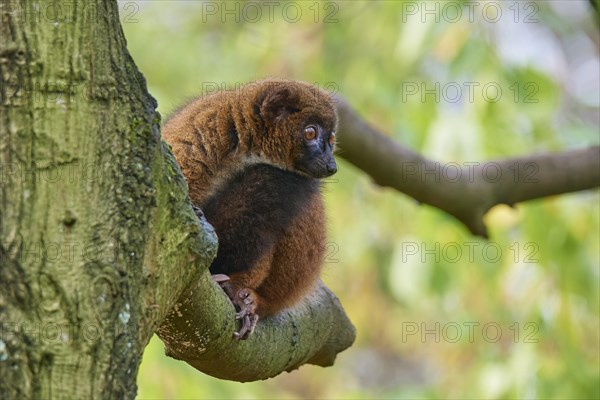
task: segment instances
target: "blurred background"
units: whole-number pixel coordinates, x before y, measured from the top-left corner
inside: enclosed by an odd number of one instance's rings
[[[496,207],[485,217],[491,234],[488,241],[473,237],[451,217],[395,191],[376,187],[364,173],[339,159],[339,171],[325,188],[330,240],[323,279],[339,297],[358,332],[357,342],[329,368],[307,366],[266,381],[242,384],[214,379],[164,355],[161,342],[155,337],[146,350],[138,378],[139,398],[478,398],[598,398],[600,394],[600,274],[600,212],[598,190],[554,197],[518,205],[515,209]],[[599,144],[600,75],[598,22],[588,1],[506,2],[365,1],[239,2],[164,1],[120,1],[121,19],[130,50],[164,116],[194,96],[270,76],[304,80],[343,95],[368,122],[403,144],[443,163],[468,163]],[[527,171],[514,171],[520,180]]]

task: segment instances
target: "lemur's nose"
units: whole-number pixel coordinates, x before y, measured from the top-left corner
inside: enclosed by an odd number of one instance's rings
[[[327,164],[327,169],[328,173],[332,175],[337,172],[337,166],[335,162],[331,162]]]

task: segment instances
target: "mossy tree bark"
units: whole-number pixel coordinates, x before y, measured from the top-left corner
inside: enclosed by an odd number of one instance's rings
[[[216,245],[214,234],[201,230],[188,203],[184,183],[175,164],[161,144],[154,99],[147,93],[145,81],[129,56],[118,19],[117,1],[51,3],[22,1],[1,7],[0,78],[1,100],[0,135],[0,289],[0,398],[132,398],[136,391],[136,376],[144,347],[181,292],[212,258]],[[48,19],[51,4],[60,8],[60,19]]]

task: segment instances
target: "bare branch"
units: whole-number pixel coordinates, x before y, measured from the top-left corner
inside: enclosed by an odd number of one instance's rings
[[[486,237],[487,233],[483,220],[484,213],[497,204],[513,205],[520,202],[553,195],[595,188],[600,185],[600,150],[598,146],[583,149],[571,150],[555,154],[544,154],[464,165],[444,164],[430,160],[415,152],[400,145],[365,122],[342,97],[336,96],[340,120],[339,137],[340,156],[370,175],[378,185],[394,188],[414,198],[418,201],[438,208],[456,217],[474,234]]]

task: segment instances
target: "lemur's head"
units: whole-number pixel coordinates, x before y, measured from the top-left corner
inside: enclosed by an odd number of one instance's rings
[[[337,116],[335,108],[329,93],[307,83],[295,81],[275,81],[261,81],[264,88],[258,97],[260,104],[260,114],[265,124],[267,137],[264,143],[274,147],[270,151],[279,153],[281,160],[287,169],[315,178],[324,178],[332,175],[338,170],[333,154],[335,143],[335,133],[337,126]]]

